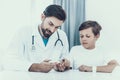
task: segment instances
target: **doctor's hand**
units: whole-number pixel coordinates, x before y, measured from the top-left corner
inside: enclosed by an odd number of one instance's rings
[[[92,66],[81,65],[79,68],[79,71],[86,72],[92,72]]]
[[[61,72],[65,71],[70,69],[70,61],[69,61],[66,59],[62,59],[60,62],[55,64],[54,69],[55,70]]]
[[[54,64],[55,63],[51,63],[43,61],[44,62],[38,63],[33,63],[29,69],[30,72],[42,72],[46,73],[50,71],[52,68],[53,70]]]

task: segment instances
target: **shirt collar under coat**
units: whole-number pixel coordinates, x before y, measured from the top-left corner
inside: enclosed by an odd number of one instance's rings
[[[51,47],[54,47],[54,45],[57,39],[58,39],[57,32],[54,32],[49,38],[47,45],[45,46],[41,35],[40,34],[38,30],[38,26],[37,26],[33,28],[33,32],[35,44],[36,44],[43,48],[44,49],[50,48],[51,50]]]

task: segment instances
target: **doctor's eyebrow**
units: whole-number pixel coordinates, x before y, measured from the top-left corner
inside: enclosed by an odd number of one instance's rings
[[[62,26],[55,26],[52,21],[49,21],[49,25],[54,26],[56,27],[54,28],[58,28]]]

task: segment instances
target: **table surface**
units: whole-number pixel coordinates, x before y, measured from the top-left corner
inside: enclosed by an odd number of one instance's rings
[[[2,70],[4,71],[0,71],[0,80],[120,80],[120,74],[116,73],[99,73],[85,72],[81,72],[77,70],[71,70],[63,72],[57,72],[53,70],[48,73],[33,72],[29,72],[15,71],[8,71]]]

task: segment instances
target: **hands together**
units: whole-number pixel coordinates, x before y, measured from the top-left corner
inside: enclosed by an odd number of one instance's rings
[[[58,62],[50,62],[50,60],[44,60],[43,62],[39,63],[33,63],[29,69],[30,72],[45,72],[46,73],[52,70],[53,69],[57,71],[62,72],[66,70],[70,69],[70,62],[66,59],[62,59],[61,61],[57,63]]]
[[[69,61],[66,59],[62,59],[59,63],[55,63],[54,70],[61,72],[65,71],[70,69],[70,61]]]

